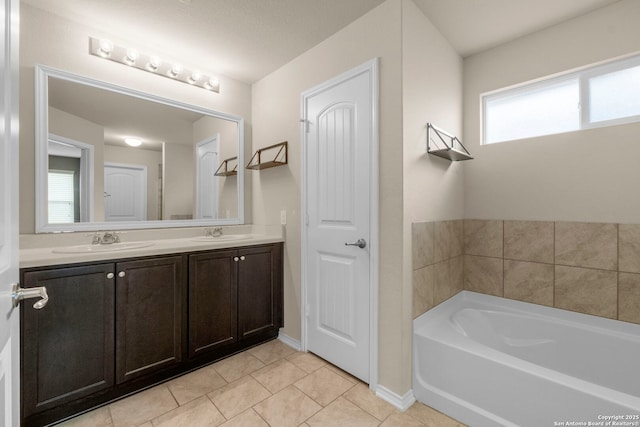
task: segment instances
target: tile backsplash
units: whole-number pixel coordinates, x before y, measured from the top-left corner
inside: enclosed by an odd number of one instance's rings
[[[413,223],[414,263],[414,295],[413,316],[417,316],[463,289],[640,324],[640,225],[599,223],[494,220],[460,220],[456,221]],[[450,226],[461,240],[454,244],[455,250],[436,258],[439,243],[436,230]],[[436,266],[445,259],[449,262],[449,277],[435,274]],[[421,248],[422,254],[417,254],[416,248]],[[462,277],[462,286],[456,280]],[[452,267],[456,279],[452,280]],[[462,273],[456,270],[462,267]]]

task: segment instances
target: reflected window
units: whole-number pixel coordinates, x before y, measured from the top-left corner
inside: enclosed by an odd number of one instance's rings
[[[48,174],[48,217],[49,223],[71,223],[75,222],[75,213],[77,209],[76,193],[74,183],[74,171],[64,170],[50,170]]]

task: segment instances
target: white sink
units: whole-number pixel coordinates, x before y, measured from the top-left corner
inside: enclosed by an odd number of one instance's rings
[[[224,235],[215,237],[211,236],[202,236],[191,239],[192,241],[201,242],[223,242],[240,240],[244,240],[252,238],[252,235],[248,234],[232,234],[228,235]]]
[[[121,242],[123,243],[103,244],[92,244],[72,246],[56,248],[51,251],[54,253],[95,253],[119,251],[135,249],[147,247],[154,245],[154,242]]]

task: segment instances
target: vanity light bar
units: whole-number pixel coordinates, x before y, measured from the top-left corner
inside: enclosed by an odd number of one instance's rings
[[[220,89],[220,83],[218,79],[204,74],[196,70],[191,70],[184,68],[180,63],[166,63],[156,56],[141,53],[132,48],[128,48],[115,45],[109,40],[90,37],[90,54],[148,72],[159,75],[188,84],[192,86],[197,86],[209,91],[219,93]]]

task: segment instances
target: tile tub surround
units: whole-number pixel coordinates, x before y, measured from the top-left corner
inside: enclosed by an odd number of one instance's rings
[[[640,225],[597,223],[495,220],[464,220],[464,289],[603,317],[636,323],[640,323],[640,238]]]
[[[402,413],[378,397],[363,383],[312,354],[298,352],[279,341],[274,340],[142,392],[97,409],[61,424],[66,427],[175,426],[196,427],[203,426],[262,426],[267,427],[345,425],[380,426],[384,427],[403,426],[427,427],[432,426],[465,427],[456,421],[418,402]]]
[[[445,221],[412,223],[413,303],[413,318],[417,317],[436,305],[456,294],[463,289],[463,220],[449,220]]]
[[[463,289],[543,305],[640,324],[640,224],[623,224],[543,221],[481,220],[470,219],[450,221],[414,223],[412,227],[413,261],[413,318],[418,316]]]

